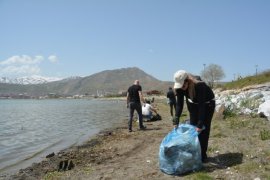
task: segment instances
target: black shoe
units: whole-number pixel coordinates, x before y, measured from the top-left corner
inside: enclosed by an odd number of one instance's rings
[[[130,130],[129,128],[129,132],[132,132],[131,128]]]
[[[141,128],[140,126],[140,130],[146,130],[146,126],[142,126]]]
[[[204,159],[208,157],[206,152],[201,152],[201,158]]]
[[[204,158],[203,160],[202,158],[202,163],[208,163],[210,161],[206,158]]]

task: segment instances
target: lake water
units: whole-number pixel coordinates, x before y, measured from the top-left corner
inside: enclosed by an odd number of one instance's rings
[[[62,100],[0,100],[0,173],[12,173],[28,166],[35,162],[41,161],[47,155],[53,152],[57,153],[60,150],[67,148],[71,146],[80,144],[101,130],[119,125],[127,118],[128,112],[124,101],[116,100],[81,99],[64,99]]]

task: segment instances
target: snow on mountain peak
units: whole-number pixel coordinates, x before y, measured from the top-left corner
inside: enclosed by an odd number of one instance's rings
[[[0,77],[0,83],[17,84],[24,84],[22,85],[31,84],[40,84],[56,81],[62,80],[62,78],[52,77],[46,77],[35,75],[28,77],[9,78],[7,77]]]

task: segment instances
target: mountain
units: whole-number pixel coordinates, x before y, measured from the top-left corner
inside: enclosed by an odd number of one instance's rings
[[[27,94],[31,96],[43,96],[51,93],[63,95],[74,95],[78,94],[82,95],[87,94],[92,95],[96,95],[97,93],[106,94],[115,94],[127,91],[128,87],[133,84],[134,80],[138,79],[139,80],[143,90],[144,91],[156,90],[166,92],[169,86],[173,86],[173,82],[161,81],[146,73],[140,69],[136,67],[130,68],[125,68],[113,70],[107,70],[85,77],[79,77],[75,78],[65,79],[58,81],[50,82],[45,84],[25,85],[12,84],[0,83],[0,95],[7,94]]]
[[[50,82],[57,81],[61,80],[61,78],[51,77],[46,77],[34,75],[35,76],[27,77],[12,78],[4,77],[0,77],[0,83],[17,84],[24,84],[22,85],[31,84],[41,84]]]

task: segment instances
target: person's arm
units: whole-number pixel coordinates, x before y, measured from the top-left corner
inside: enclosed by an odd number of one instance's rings
[[[129,107],[130,97],[129,96],[129,92],[127,92],[127,99],[126,97],[127,105],[127,109]]]
[[[155,114],[158,114],[156,109],[152,106],[150,106],[151,111],[155,112]]]
[[[177,89],[176,95],[177,99],[176,104],[176,110],[174,120],[173,124],[178,126],[180,117],[181,116],[184,104],[184,91],[181,89]]]
[[[139,93],[140,99],[142,103],[145,103],[145,99],[144,99],[142,91],[139,91]]]

